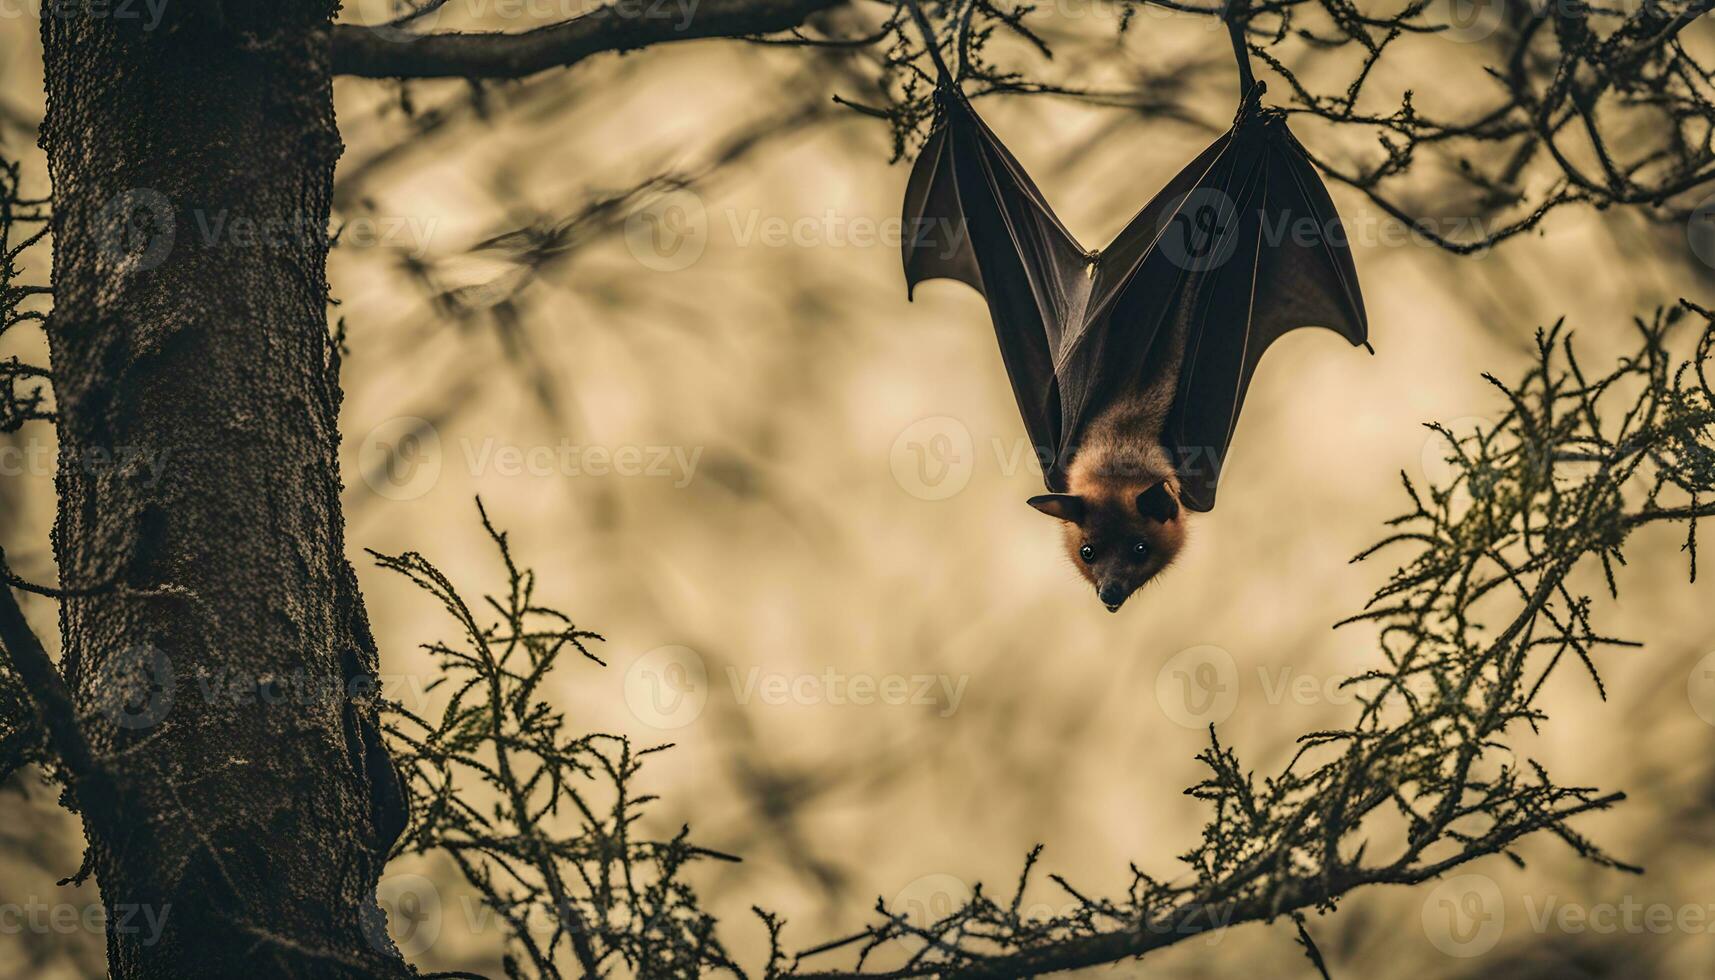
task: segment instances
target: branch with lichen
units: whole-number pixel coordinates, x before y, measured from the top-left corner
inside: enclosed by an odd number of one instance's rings
[[[447,577],[419,554],[373,555],[380,566],[405,576],[433,596],[461,627],[460,641],[426,646],[440,660],[451,694],[439,718],[424,718],[391,704],[393,756],[404,775],[414,814],[394,853],[445,854],[506,926],[514,942],[507,976],[560,977],[561,960],[568,957],[579,976],[605,976],[621,963],[631,976],[696,978],[714,970],[740,974],[714,935],[715,918],[703,911],[682,873],[691,861],[735,859],[691,844],[687,829],[660,841],[638,832],[637,824],[652,798],[633,787],[644,759],[665,746],[638,748],[621,736],[568,732],[563,715],[541,698],[540,685],[565,655],[602,663],[590,647],[603,639],[536,601],[534,574],[515,565],[505,534],[495,529],[484,510],[480,515],[506,569],[506,591],[486,598],[487,622],[463,600]],[[531,922],[554,924],[545,935],[530,931]],[[479,804],[477,792],[494,800]]]

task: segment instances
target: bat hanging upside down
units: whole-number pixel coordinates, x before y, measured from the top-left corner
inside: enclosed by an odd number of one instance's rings
[[[1062,521],[1071,558],[1111,612],[1170,564],[1184,545],[1187,513],[1212,510],[1218,478],[1249,382],[1263,353],[1277,338],[1298,327],[1322,325],[1367,348],[1367,320],[1347,242],[1332,200],[1279,111],[1261,106],[1262,85],[1252,78],[1241,23],[1229,8],[1229,27],[1239,64],[1242,104],[1231,127],[1137,213],[1105,250],[1088,250],[1073,238],[1023,169],[961,93],[915,0],[908,0],[938,71],[936,123],[909,177],[904,206],[904,263],[908,292],[925,279],[963,280],[985,296],[1008,375],[1050,493],[1031,498],[1031,506]]]

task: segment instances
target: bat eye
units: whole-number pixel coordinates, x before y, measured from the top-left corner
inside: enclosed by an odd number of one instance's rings
[[[1079,550],[1079,554],[1082,559],[1087,562],[1092,561],[1095,555],[1095,550],[1091,545],[1085,544]]]
[[[1139,541],[1134,544],[1132,551],[1135,558],[1141,560],[1148,556],[1150,550],[1147,542]]]

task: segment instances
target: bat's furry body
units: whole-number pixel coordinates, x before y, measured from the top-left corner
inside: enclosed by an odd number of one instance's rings
[[[1184,356],[1185,324],[1181,321],[1159,338],[1150,354],[1148,373],[1141,387],[1122,393],[1090,420],[1066,467],[1067,495],[1083,503],[1078,520],[1062,519],[1064,546],[1069,559],[1111,610],[1172,563],[1184,545],[1187,530],[1184,510],[1179,505],[1180,488],[1173,460],[1163,441]],[[1153,490],[1171,497],[1171,510],[1146,517],[1137,503]],[[1141,542],[1145,553],[1136,552]]]
[[[1081,440],[1075,445],[1066,467],[1069,492],[1078,493],[1078,484],[1092,485],[1124,477],[1141,478],[1146,484],[1167,481],[1177,485],[1174,462],[1164,442],[1169,415],[1172,410],[1185,349],[1185,324],[1179,323],[1159,338],[1150,352],[1147,371],[1142,386],[1120,392],[1086,424]]]

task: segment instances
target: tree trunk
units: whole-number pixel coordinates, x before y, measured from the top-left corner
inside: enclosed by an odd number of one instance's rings
[[[115,581],[115,589],[62,603],[63,667],[88,739],[120,783],[117,814],[83,814],[103,903],[113,978],[412,976],[376,926],[373,893],[399,814],[397,781],[378,739],[371,688],[376,656],[344,545],[337,466],[338,360],[327,335],[326,235],[333,168],[339,152],[326,39],[335,4],[324,0],[190,0],[166,4],[158,26],[108,4],[43,16],[48,111],[42,137],[52,176],[55,307],[48,330],[59,417],[58,519],[53,539],[63,584],[75,588]]]

